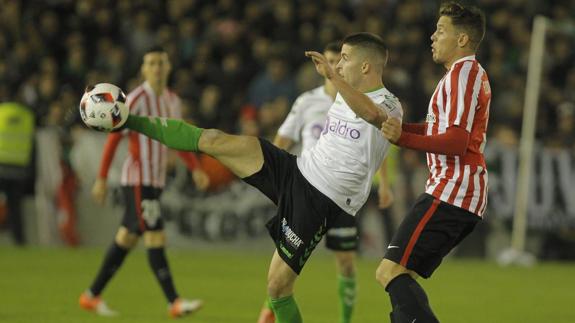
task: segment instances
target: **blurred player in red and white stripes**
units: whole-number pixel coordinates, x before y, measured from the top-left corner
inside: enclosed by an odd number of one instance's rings
[[[486,72],[476,59],[475,54],[485,33],[485,17],[479,9],[451,2],[441,6],[436,31],[431,37],[433,61],[446,67],[447,72],[438,84],[429,104],[426,122],[419,124],[401,124],[400,120],[391,118],[382,124],[382,134],[398,146],[427,152],[427,162],[430,172],[425,191],[419,198],[396,232],[377,271],[378,280],[390,295],[393,311],[391,315],[391,322],[439,322],[432,311],[424,291],[415,279],[419,276],[428,278],[440,264],[443,258],[463,239],[470,233],[481,219],[486,208],[488,179],[483,152],[485,145],[491,95],[490,87]]]
[[[126,205],[121,225],[112,244],[109,248],[99,271],[90,288],[82,294],[79,301],[82,308],[103,315],[116,315],[100,298],[101,293],[116,272],[121,266],[126,256],[142,235],[148,252],[149,264],[164,293],[169,304],[168,311],[170,316],[177,317],[190,313],[200,308],[203,303],[199,300],[188,300],[180,298],[175,288],[165,253],[166,238],[160,211],[159,197],[165,184],[168,159],[168,148],[159,142],[137,133],[126,130],[110,134],[105,146],[99,175],[92,190],[92,196],[102,205],[107,194],[107,179],[109,168],[120,140],[125,136],[129,138],[129,153],[122,167],[121,184]],[[171,67],[167,53],[160,47],[154,47],[144,54],[141,71],[146,81],[128,95],[126,102],[130,109],[130,113],[135,115],[163,117],[181,119],[180,98],[166,86]],[[206,189],[209,181],[206,174],[198,167],[199,163],[193,153],[177,152],[192,172],[195,184],[200,189]]]

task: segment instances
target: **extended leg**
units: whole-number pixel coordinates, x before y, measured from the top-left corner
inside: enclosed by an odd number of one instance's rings
[[[259,140],[255,137],[230,135],[215,129],[202,129],[180,120],[170,119],[155,117],[143,117],[131,115],[126,125],[130,129],[143,134],[151,138],[159,141],[173,149],[187,151],[200,151],[212,156],[221,162],[240,178],[244,178],[253,174],[260,170],[263,164],[263,156]]]

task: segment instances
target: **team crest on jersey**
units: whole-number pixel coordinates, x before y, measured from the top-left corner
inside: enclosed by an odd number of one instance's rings
[[[426,123],[434,123],[436,122],[436,118],[434,114],[432,113],[428,113],[426,117]]]

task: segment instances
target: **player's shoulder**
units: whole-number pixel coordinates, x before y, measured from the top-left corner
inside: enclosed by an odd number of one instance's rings
[[[180,104],[182,100],[181,100],[180,96],[171,89],[170,88],[166,88],[166,94],[169,100],[178,104]]]
[[[384,88],[379,98],[378,102],[386,111],[389,114],[400,116],[403,114],[401,102],[400,102],[399,98],[386,88]]]
[[[319,87],[315,88],[302,93],[296,99],[293,106],[294,109],[304,109],[309,106],[316,105],[321,102],[325,102],[327,104],[331,105],[331,101],[334,101],[325,93],[324,86]]]
[[[471,75],[470,71],[473,70],[479,71],[483,73],[485,71],[477,59],[473,56],[468,56],[457,61],[452,65],[447,74],[451,75],[456,74],[460,76],[467,76]]]

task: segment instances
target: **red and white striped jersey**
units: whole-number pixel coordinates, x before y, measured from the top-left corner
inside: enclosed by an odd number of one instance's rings
[[[449,127],[456,126],[463,128],[470,133],[470,137],[466,153],[462,156],[450,156],[431,153],[427,153],[427,162],[430,173],[426,186],[426,193],[430,194],[442,201],[469,211],[479,216],[483,216],[487,203],[488,175],[483,154],[485,146],[491,96],[490,84],[486,72],[474,56],[467,56],[456,61],[437,86],[428,106],[428,114],[426,120],[426,135],[436,135],[445,133]]]
[[[128,130],[122,132],[110,134],[106,146],[100,169],[100,177],[106,178],[117,145],[123,136],[129,136],[129,153],[122,166],[121,186],[149,186],[159,188],[163,188],[165,184],[168,154],[168,148],[159,142],[139,133]],[[181,100],[176,94],[166,88],[161,95],[157,96],[148,83],[144,83],[129,93],[126,102],[130,110],[130,114],[145,116],[156,116],[181,119]]]

